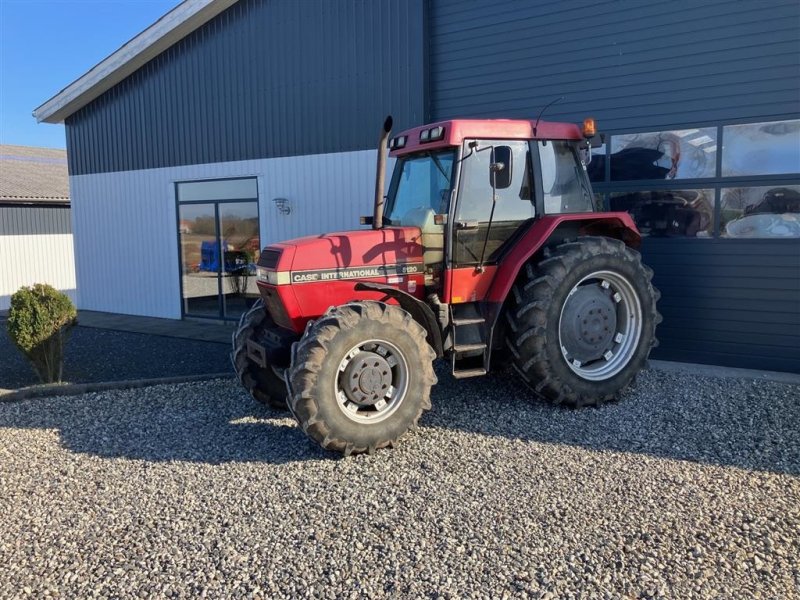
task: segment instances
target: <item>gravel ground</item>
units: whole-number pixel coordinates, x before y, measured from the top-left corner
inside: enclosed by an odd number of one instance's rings
[[[800,387],[786,384],[709,378],[648,371],[620,403],[598,409],[566,410],[531,402],[523,388],[500,376],[457,383],[441,371],[432,409],[396,449],[338,460],[312,447],[291,420],[253,403],[231,379],[0,405],[0,596],[117,597],[328,597],[741,598],[798,598],[800,574]]]
[[[64,381],[71,383],[110,381],[230,372],[229,347],[225,344],[76,326],[71,332],[65,350]],[[15,389],[40,383],[36,373],[9,338],[5,319],[0,319],[0,384],[1,389]]]

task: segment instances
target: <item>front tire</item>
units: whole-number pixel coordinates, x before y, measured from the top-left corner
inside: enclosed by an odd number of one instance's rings
[[[254,363],[247,355],[247,340],[255,339],[262,330],[274,325],[265,308],[262,300],[258,299],[249,310],[241,316],[238,327],[232,337],[232,350],[230,356],[237,377],[242,385],[251,395],[255,400],[274,409],[283,410],[287,409],[286,398],[286,389],[284,379],[270,366],[265,369]]]
[[[398,307],[374,301],[363,301],[332,308],[309,328],[293,350],[289,378],[291,393],[289,400],[291,410],[305,433],[323,448],[346,455],[367,452],[372,453],[381,448],[394,445],[401,436],[416,425],[423,411],[430,409],[430,389],[437,381],[431,364],[436,355],[426,340],[426,331],[407,312]]]
[[[655,307],[660,293],[651,285],[652,271],[642,264],[639,253],[618,240],[600,237],[584,237],[546,250],[543,259],[537,264],[528,264],[513,288],[506,314],[508,326],[507,345],[512,355],[512,365],[526,384],[538,394],[553,403],[574,406],[595,405],[615,399],[643,367],[651,349],[656,345],[655,327],[662,320]]]

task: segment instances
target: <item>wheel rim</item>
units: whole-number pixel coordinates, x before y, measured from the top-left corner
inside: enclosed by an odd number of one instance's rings
[[[409,376],[407,363],[403,355],[395,345],[383,340],[372,339],[354,346],[347,352],[339,365],[335,386],[337,402],[340,409],[349,419],[362,423],[376,423],[384,420],[396,411],[407,394]]]
[[[610,271],[598,271],[585,276],[572,288],[561,310],[559,321],[559,343],[562,355],[570,369],[584,379],[592,381],[606,380],[616,375],[630,363],[636,351],[642,332],[643,321],[641,303],[637,294],[629,280],[621,274]]]

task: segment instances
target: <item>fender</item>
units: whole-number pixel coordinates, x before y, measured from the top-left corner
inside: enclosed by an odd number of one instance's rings
[[[559,229],[566,230],[564,238],[589,235],[598,235],[616,238],[621,240],[631,247],[638,248],[641,243],[641,236],[631,216],[625,212],[603,212],[590,214],[584,213],[545,216],[538,219],[501,260],[488,292],[485,303],[488,314],[487,322],[490,326],[488,341],[487,356],[491,355],[496,327],[506,299],[523,266],[552,239]]]
[[[404,291],[391,286],[368,282],[360,282],[355,285],[355,290],[364,291],[368,290],[381,292],[396,300],[400,306],[410,314],[426,330],[428,342],[435,351],[437,358],[441,358],[444,354],[441,330],[433,310],[425,303]]]

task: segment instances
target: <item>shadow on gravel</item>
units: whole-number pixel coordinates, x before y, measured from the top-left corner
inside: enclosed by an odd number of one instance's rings
[[[312,445],[296,428],[288,414],[272,410],[257,403],[244,394],[234,380],[218,380],[209,382],[87,394],[83,396],[29,400],[16,403],[0,404],[0,427],[50,429],[58,429],[61,446],[71,451],[104,457],[152,461],[187,461],[213,464],[254,461],[279,464],[327,457],[322,450]]]
[[[496,375],[457,382],[447,373],[437,369],[440,384],[434,389],[432,400],[434,409],[424,421],[424,425],[496,436],[576,446],[596,450],[632,453],[753,470],[800,475],[800,386],[771,382],[683,375],[652,370],[643,371],[619,401],[596,408],[566,409],[535,400],[531,392],[511,375]]]
[[[425,428],[443,429],[494,437],[571,445],[596,450],[615,451],[796,475],[800,474],[800,387],[785,384],[688,376],[646,370],[620,402],[595,409],[573,410],[555,407],[533,400],[530,393],[510,376],[494,376],[457,382],[441,368],[437,368],[440,383],[432,391],[433,410],[423,416],[421,435],[405,437],[403,444],[422,444]],[[63,447],[75,452],[152,461],[191,461],[216,464],[234,461],[256,461],[276,464],[333,457],[313,446],[297,428],[287,413],[277,413],[252,401],[233,379],[175,386],[164,386],[57,399],[41,399],[0,406],[0,427],[58,429]]]

